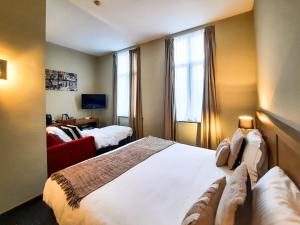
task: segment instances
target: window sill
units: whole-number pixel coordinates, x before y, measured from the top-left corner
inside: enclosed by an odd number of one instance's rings
[[[176,121],[176,123],[194,123],[198,124],[202,122],[189,121]]]

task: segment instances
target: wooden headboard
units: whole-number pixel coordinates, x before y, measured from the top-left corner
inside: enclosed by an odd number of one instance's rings
[[[261,132],[265,141],[266,141],[268,147],[269,159],[269,167],[271,168],[277,165],[284,170],[289,177],[295,182],[298,187],[300,187],[300,132],[294,129],[280,121],[276,119],[267,113],[260,111],[256,111],[256,126]]]

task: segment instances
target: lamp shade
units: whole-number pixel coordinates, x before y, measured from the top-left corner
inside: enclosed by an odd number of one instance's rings
[[[253,119],[251,116],[240,116],[239,119],[238,126],[239,128],[248,129],[252,129],[254,128],[254,124]]]

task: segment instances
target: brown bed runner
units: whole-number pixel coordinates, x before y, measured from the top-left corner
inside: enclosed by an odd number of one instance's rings
[[[81,200],[90,193],[118,177],[133,167],[155,154],[174,144],[175,142],[149,136],[126,146],[121,149],[108,154],[99,156],[57,172],[51,175],[51,179],[56,181],[64,191],[67,197],[68,204],[73,208],[79,208]]]

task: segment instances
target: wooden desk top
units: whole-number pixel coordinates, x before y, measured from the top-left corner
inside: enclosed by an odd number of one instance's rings
[[[94,118],[88,119],[83,118],[81,119],[76,119],[75,125],[84,125],[89,123],[93,123],[94,122],[98,124],[99,123],[99,119],[98,118]]]
[[[56,123],[58,122],[47,125],[47,127],[52,126],[56,127],[63,126],[63,124],[61,123]]]
[[[72,119],[64,121],[59,121],[55,123],[54,123],[47,126],[55,126],[57,127],[67,125],[67,124],[79,126],[84,125],[86,125],[90,123],[96,123],[96,126],[99,127],[99,120],[98,118],[84,119],[86,118],[81,118],[79,119]],[[75,122],[73,121],[75,120]]]

